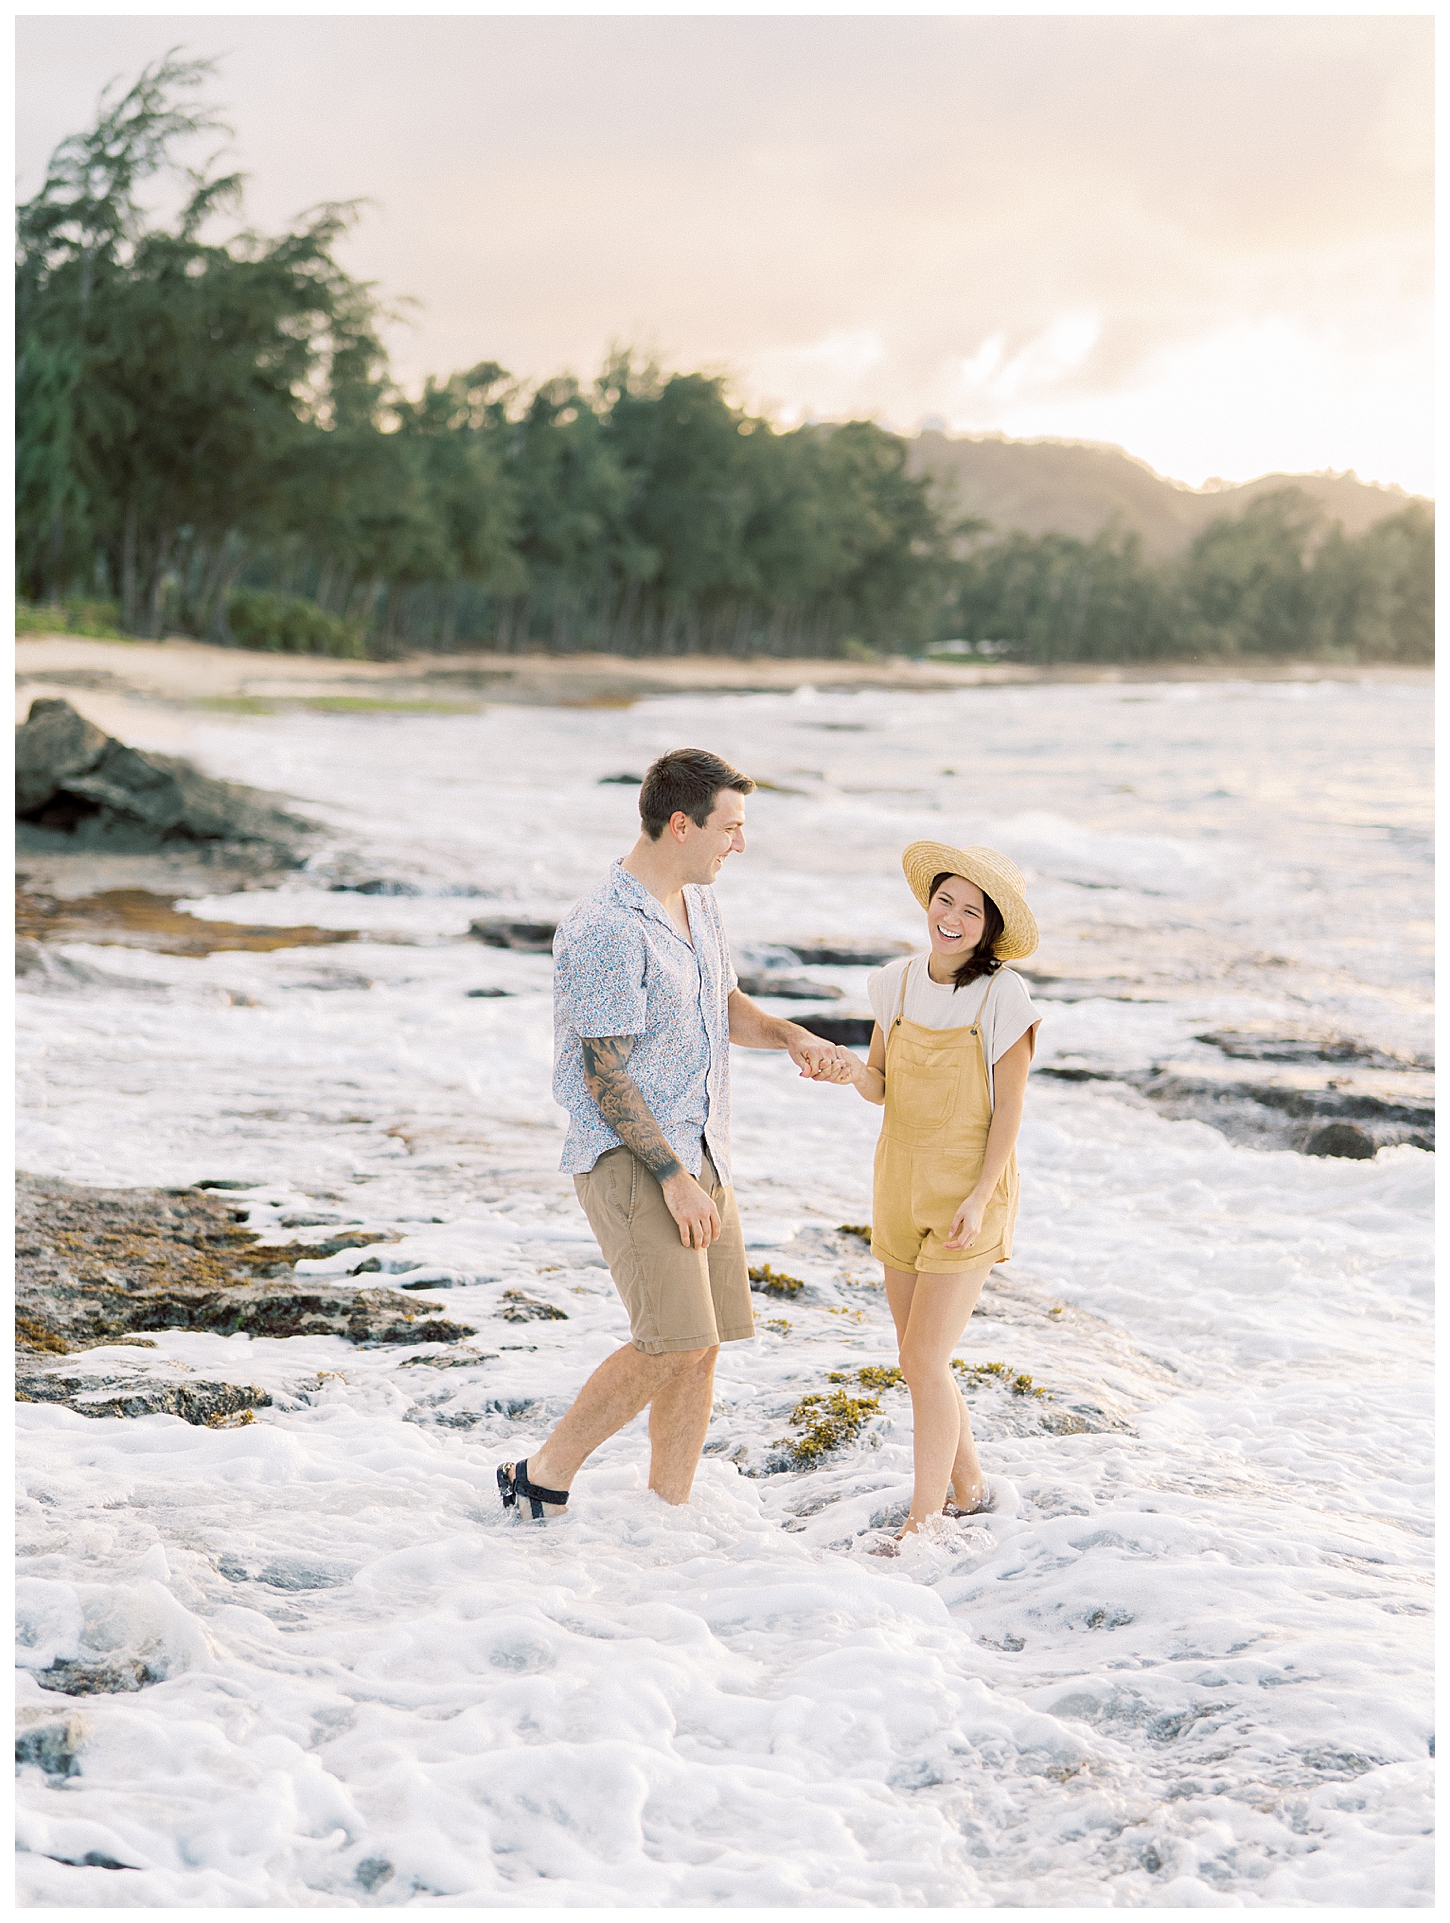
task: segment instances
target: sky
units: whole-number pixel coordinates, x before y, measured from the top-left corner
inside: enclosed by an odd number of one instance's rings
[[[405,386],[492,358],[523,379],[596,372],[611,343],[638,345],[671,366],[727,372],[738,397],[782,422],[870,416],[891,427],[1112,442],[1183,483],[1330,469],[1432,493],[1432,23],[1428,17],[479,17],[24,16],[17,21],[17,177],[21,198],[36,190],[53,145],[91,120],[100,89],[176,46],[218,62],[208,93],[235,128],[226,161],[248,174],[247,219],[270,232],[322,200],[369,201],[341,256],[349,270],[410,305],[388,332],[394,370]]]

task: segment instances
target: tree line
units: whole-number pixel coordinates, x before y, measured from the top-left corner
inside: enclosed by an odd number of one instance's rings
[[[1237,654],[1375,661],[1430,661],[1434,654],[1434,522],[1429,509],[1417,502],[1350,538],[1305,491],[1291,486],[1254,498],[1239,516],[1223,516],[1206,525],[1181,556],[1158,564],[1145,563],[1138,536],[1111,525],[1090,542],[1054,533],[1034,537],[1018,533],[977,543],[953,568],[947,618],[956,636],[991,653],[1043,662],[1225,657]]]
[[[352,204],[319,207],[280,235],[216,231],[241,205],[238,175],[177,167],[176,152],[223,125],[195,99],[209,66],[168,57],[101,104],[93,127],[62,142],[17,221],[17,595],[27,603],[100,602],[120,629],[343,654],[414,647],[805,654],[981,648],[1035,660],[1114,659],[1248,652],[1423,660],[1431,649],[1432,517],[1414,506],[1351,540],[1292,488],[1210,525],[1175,562],[1147,564],[1134,535],[1111,527],[1093,541],[1006,533],[960,516],[928,476],[911,472],[909,442],[866,420],[781,430],[737,405],[720,375],[669,371],[621,350],[588,385],[568,375],[526,385],[489,360],[405,394],[389,376],[378,294],[343,271],[336,252],[359,212]],[[186,184],[170,219],[147,208],[147,196],[180,177]]]

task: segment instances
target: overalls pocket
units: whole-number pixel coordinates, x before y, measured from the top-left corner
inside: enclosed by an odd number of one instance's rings
[[[954,1062],[944,1062],[939,1055],[898,1037],[891,1050],[887,1070],[888,1094],[888,1119],[893,1132],[899,1132],[907,1139],[918,1139],[922,1133],[942,1130],[958,1105],[962,1078],[961,1068]]]

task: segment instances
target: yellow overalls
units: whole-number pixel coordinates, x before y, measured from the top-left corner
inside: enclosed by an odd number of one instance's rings
[[[986,1209],[978,1238],[964,1250],[942,1247],[956,1211],[975,1186],[983,1167],[992,1111],[980,1015],[971,1027],[939,1030],[897,1016],[886,1033],[885,1108],[874,1164],[871,1253],[890,1268],[929,1274],[956,1272],[1008,1259],[1018,1204],[1019,1180],[1015,1147]]]

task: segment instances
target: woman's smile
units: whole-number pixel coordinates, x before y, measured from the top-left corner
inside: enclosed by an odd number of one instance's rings
[[[953,876],[943,880],[928,904],[928,925],[934,951],[941,955],[971,953],[981,939],[984,927],[984,898],[981,890],[963,877]]]

